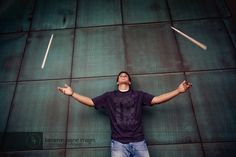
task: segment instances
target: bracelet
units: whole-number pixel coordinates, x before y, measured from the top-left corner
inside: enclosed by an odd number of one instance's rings
[[[67,95],[69,96],[73,96],[74,92],[74,90],[71,95]]]

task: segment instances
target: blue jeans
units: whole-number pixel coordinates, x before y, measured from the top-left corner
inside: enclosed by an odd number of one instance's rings
[[[145,140],[138,142],[133,142],[126,144],[124,144],[114,140],[112,140],[111,143],[111,156],[114,157],[149,157],[149,154],[147,146]]]

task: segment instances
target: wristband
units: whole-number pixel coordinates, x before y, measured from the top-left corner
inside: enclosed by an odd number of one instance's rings
[[[73,96],[74,92],[74,90],[71,95],[68,96]]]

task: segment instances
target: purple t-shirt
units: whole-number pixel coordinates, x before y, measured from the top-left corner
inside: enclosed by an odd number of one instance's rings
[[[120,92],[119,90],[115,90],[115,91],[104,93],[103,95],[93,98],[93,100],[96,109],[100,109],[102,108],[106,110],[108,114],[110,120],[112,132],[112,139],[118,141],[122,143],[136,142],[144,140],[144,137],[142,121],[142,107],[145,106],[151,106],[151,102],[154,96],[150,94],[140,91],[130,90],[126,92]]]

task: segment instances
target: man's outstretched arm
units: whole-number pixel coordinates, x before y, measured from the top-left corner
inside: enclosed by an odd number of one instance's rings
[[[184,81],[177,87],[178,88],[170,92],[162,94],[163,95],[156,96],[152,99],[151,103],[152,105],[157,104],[159,104],[170,100],[178,95],[187,91],[192,85],[193,84],[186,82],[188,81]]]
[[[94,103],[91,98],[90,98],[86,96],[81,95],[78,93],[74,92],[72,88],[66,84],[65,83],[65,87],[58,87],[57,89],[62,93],[65,95],[73,97],[74,99],[85,105],[90,107],[94,106]]]

